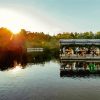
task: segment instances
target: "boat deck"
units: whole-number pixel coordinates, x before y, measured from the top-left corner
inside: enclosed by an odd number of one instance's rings
[[[88,54],[84,56],[79,56],[81,55],[77,56],[78,55],[74,54],[70,56],[64,54],[60,54],[60,60],[100,60],[100,55],[98,56],[94,55],[96,56],[93,56]]]

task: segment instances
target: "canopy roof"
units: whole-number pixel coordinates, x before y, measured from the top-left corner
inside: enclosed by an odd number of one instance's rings
[[[100,39],[60,39],[59,43],[60,41],[60,45],[69,45],[73,44],[80,45],[100,45]]]

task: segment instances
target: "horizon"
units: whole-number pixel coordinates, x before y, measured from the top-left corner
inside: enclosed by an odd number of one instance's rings
[[[0,0],[0,23],[1,21],[0,26],[1,28],[2,26],[7,28],[14,32],[18,32],[22,29],[23,29],[34,32],[43,32],[52,35],[59,33],[68,32],[79,32],[77,33],[84,32],[88,32],[92,31],[94,33],[100,31],[100,19],[99,21],[100,16],[99,9],[100,9],[99,4],[100,1],[98,0],[91,0],[93,1],[87,0],[62,0],[64,1],[58,0],[19,0]]]
[[[90,31],[78,32],[67,32],[67,31],[55,33],[51,33],[47,32],[47,33],[42,31],[38,32],[40,31],[33,31],[24,29],[19,29],[19,31],[17,32],[15,32],[8,28],[7,27],[0,27],[1,30],[3,28],[5,30],[6,29],[11,32],[11,33],[15,35],[20,33],[22,31],[20,30],[24,30],[28,33],[42,33],[46,35],[46,34],[52,36],[54,36],[60,34],[64,34],[68,33],[69,34],[74,33],[72,34],[78,33],[78,34],[91,33],[96,34],[100,32],[100,31],[95,31],[97,32]]]

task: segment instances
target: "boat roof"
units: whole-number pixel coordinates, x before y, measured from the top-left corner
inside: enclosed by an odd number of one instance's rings
[[[73,44],[80,45],[100,45],[100,39],[60,39],[60,41],[59,41],[61,45],[69,45]]]

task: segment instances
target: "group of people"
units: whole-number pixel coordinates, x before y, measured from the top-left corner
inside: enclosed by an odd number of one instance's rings
[[[85,48],[87,47],[74,47],[76,48],[67,47],[69,48],[63,47],[63,52],[62,50],[63,54],[70,56],[73,56],[71,55],[76,54],[78,56],[86,56],[86,54],[88,54],[94,56],[99,56],[100,54],[100,49],[97,47]]]
[[[91,48],[93,47],[89,48],[83,47],[82,48],[76,47],[75,52],[75,54],[82,56],[86,56],[86,54],[87,54],[95,56],[95,55],[98,56],[99,56],[100,52],[100,49],[96,47],[94,48],[95,47]]]

